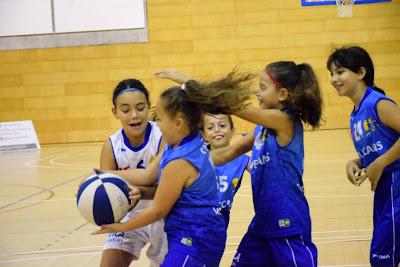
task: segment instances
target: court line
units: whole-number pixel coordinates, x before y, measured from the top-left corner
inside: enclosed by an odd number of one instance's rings
[[[83,151],[79,151],[71,154],[70,153],[65,154],[67,150],[63,150],[65,151],[48,156],[38,159],[28,161],[24,163],[26,166],[39,168],[56,169],[68,168],[69,169],[73,168],[80,169],[92,169],[92,167],[88,166],[77,165],[77,166],[71,164],[67,164],[57,163],[53,161],[58,159],[67,157],[75,154],[79,154]],[[49,166],[37,164],[35,164],[35,162],[39,163],[40,162],[45,160],[46,160],[53,166]]]
[[[44,199],[40,199],[35,201],[31,201],[30,200],[31,204],[25,206],[19,207],[12,209],[1,211],[0,212],[0,213],[9,212],[26,208],[31,207],[35,205],[37,205],[45,201],[49,200],[54,197],[55,193],[51,190],[46,190],[50,194]],[[1,184],[4,185],[11,185],[25,187],[31,188],[35,188],[42,189],[42,191],[46,189],[45,188],[37,186],[30,185],[12,184]]]
[[[83,249],[100,249],[104,246],[86,246],[84,247],[76,247],[59,249],[43,250],[30,251],[13,253],[4,254],[0,254],[0,257],[15,256],[25,255],[34,254],[38,254],[55,253],[72,250],[71,251]]]
[[[353,195],[355,194],[349,195],[307,195],[306,193],[306,197],[309,198],[345,198],[362,197],[373,197],[373,194],[363,195]],[[249,194],[245,194],[237,192],[236,196],[250,197],[253,195]]]
[[[26,261],[42,260],[47,259],[52,259],[59,258],[77,256],[86,255],[99,254],[103,252],[101,251],[97,251],[95,252],[88,252],[82,253],[68,254],[55,256],[41,257],[36,257],[19,259],[7,260],[0,260],[0,264],[3,263],[17,262]]]
[[[53,189],[68,183],[78,179],[81,179],[89,175],[91,173],[88,173],[72,178],[61,183],[54,185],[51,187],[46,189],[45,187],[43,190],[25,197],[12,202],[8,204],[4,205],[0,207],[0,210],[4,209],[8,207],[16,204],[20,202],[20,201],[24,201],[28,199],[43,193],[46,192],[50,191]]]
[[[74,198],[67,198],[63,199],[59,198],[61,199],[47,199],[44,201],[49,202],[53,202],[70,201],[76,201],[76,199]],[[21,201],[18,203],[30,203],[40,201],[42,200],[27,200],[25,201]],[[0,204],[5,204],[10,203],[13,201],[0,201]]]
[[[76,164],[77,165],[72,164],[60,163],[54,161],[59,160],[71,156],[71,154],[66,154],[59,157],[54,158],[49,160],[49,163],[56,166],[66,167],[83,168],[89,169],[93,169],[93,166],[80,165]],[[77,154],[76,152],[75,154]]]

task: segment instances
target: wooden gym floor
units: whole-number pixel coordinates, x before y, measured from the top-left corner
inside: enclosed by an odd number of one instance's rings
[[[93,167],[98,166],[101,143],[46,145],[39,151],[8,152],[0,153],[0,266],[99,266],[104,236],[93,236],[89,234],[97,228],[86,223],[77,211],[74,197],[79,181],[90,173]],[[304,177],[305,189],[310,206],[313,225],[313,239],[319,250],[319,266],[369,266],[369,246],[372,228],[372,196],[368,180],[360,187],[352,186],[347,180],[345,173],[345,162],[356,156],[347,130],[325,130],[305,133],[305,173]],[[229,266],[236,248],[252,217],[253,211],[249,175],[246,174],[241,188],[235,198],[225,253],[220,266]],[[140,261],[131,266],[149,266],[143,254]]]

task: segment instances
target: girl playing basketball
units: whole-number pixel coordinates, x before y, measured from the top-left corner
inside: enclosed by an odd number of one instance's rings
[[[359,185],[368,177],[371,183],[371,189],[375,191],[374,198],[373,222],[374,226],[370,250],[370,261],[372,266],[397,266],[400,261],[400,141],[400,110],[397,104],[391,99],[382,94],[382,90],[374,86],[374,67],[371,59],[367,51],[360,47],[345,47],[335,50],[328,59],[327,67],[331,74],[331,83],[339,95],[349,97],[354,105],[350,118],[350,125],[353,142],[359,157],[348,162],[346,169],[349,180],[355,185]],[[365,175],[357,176],[361,169],[365,169]]]
[[[158,127],[154,122],[148,121],[149,109],[150,104],[148,91],[145,87],[139,80],[132,79],[128,79],[120,82],[114,90],[112,99],[113,103],[112,111],[115,117],[121,121],[122,128],[112,135],[109,138],[104,144],[101,152],[100,163],[100,168],[110,170],[122,170],[129,169],[146,168],[149,163],[157,154],[160,149],[162,136]],[[141,228],[124,232],[109,234],[106,239],[101,261],[101,266],[129,266],[132,261],[139,258],[141,249],[148,243],[150,243],[147,254],[152,266],[159,266],[163,260],[167,250],[167,240],[164,231],[164,221],[161,219],[151,224]],[[143,198],[153,198],[156,187],[141,187],[141,193],[142,199],[134,209],[130,211],[122,221],[128,220],[139,212],[151,205],[152,200]]]

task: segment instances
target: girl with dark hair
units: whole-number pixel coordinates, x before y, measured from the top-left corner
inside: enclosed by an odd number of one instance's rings
[[[348,178],[354,185],[360,185],[367,177],[371,183],[371,189],[375,191],[374,198],[373,225],[374,223],[373,235],[370,248],[370,261],[372,266],[398,266],[400,259],[400,155],[400,108],[393,100],[385,96],[382,90],[374,86],[374,69],[372,61],[367,51],[360,47],[355,46],[336,49],[328,58],[327,67],[331,74],[331,83],[339,95],[349,97],[354,105],[350,118],[350,126],[353,143],[360,158],[348,161],[346,168]],[[364,174],[359,175],[362,169]]]
[[[109,138],[103,145],[100,158],[100,168],[110,170],[122,170],[129,169],[146,168],[151,160],[156,157],[160,149],[165,145],[161,143],[162,135],[156,123],[148,120],[150,103],[148,91],[140,81],[135,79],[127,79],[120,82],[113,91],[112,100],[113,103],[112,112],[116,118],[120,120],[122,128],[112,135]],[[141,250],[146,244],[150,244],[146,254],[150,261],[150,266],[159,266],[162,262],[167,251],[167,239],[164,230],[164,221],[161,219],[149,225],[138,229],[117,233],[107,235],[100,265],[105,267],[114,266],[129,266],[133,260],[138,260]],[[133,183],[133,191],[142,198],[139,202],[125,217],[122,221],[128,220],[147,207],[151,205],[155,190],[155,187],[136,187]]]

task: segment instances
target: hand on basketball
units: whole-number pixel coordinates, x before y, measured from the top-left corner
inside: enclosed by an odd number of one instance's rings
[[[101,234],[116,232],[122,232],[126,231],[124,224],[118,223],[112,223],[114,224],[109,224],[101,225],[99,230],[95,230],[97,231],[91,233],[92,235]]]
[[[346,167],[347,177],[350,182],[354,185],[359,186],[362,184],[367,177],[363,168],[362,170],[359,165],[358,160],[351,160],[347,163]]]
[[[131,201],[131,203],[128,208],[129,211],[133,209],[138,203],[141,198],[141,193],[138,187],[131,185],[129,185],[130,190],[131,189],[129,193],[129,198]]]
[[[188,76],[175,70],[171,69],[172,70],[165,70],[154,73],[154,76],[158,78],[168,79],[178,83],[181,84],[186,82],[192,78]]]
[[[100,174],[104,173],[104,172],[97,168],[93,168],[93,170],[96,174]]]

